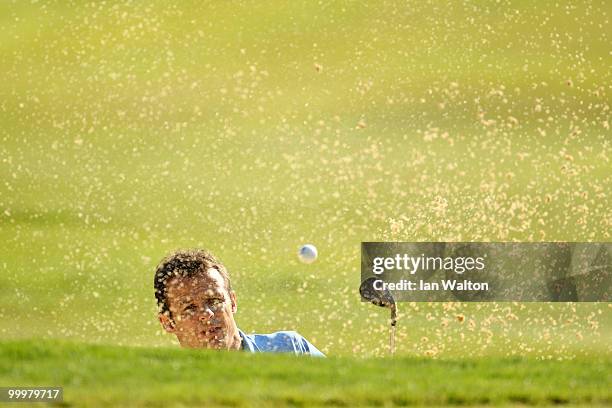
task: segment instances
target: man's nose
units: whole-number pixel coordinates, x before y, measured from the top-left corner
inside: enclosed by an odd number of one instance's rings
[[[199,320],[202,322],[206,322],[210,320],[214,315],[214,314],[209,307],[205,307],[199,317]]]

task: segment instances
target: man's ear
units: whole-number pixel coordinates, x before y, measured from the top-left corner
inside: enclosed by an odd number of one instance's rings
[[[232,309],[232,313],[236,313],[237,309],[237,305],[235,292],[233,291],[229,292],[231,304]]]
[[[174,322],[170,317],[163,313],[160,313],[158,316],[160,322],[165,331],[169,333],[174,333],[175,331],[175,326]]]

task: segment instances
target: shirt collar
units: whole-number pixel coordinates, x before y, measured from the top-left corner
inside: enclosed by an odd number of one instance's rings
[[[241,344],[241,350],[243,351],[247,351],[253,353],[260,351],[254,340],[247,335],[241,330],[238,327],[238,331],[241,338],[242,339]]]

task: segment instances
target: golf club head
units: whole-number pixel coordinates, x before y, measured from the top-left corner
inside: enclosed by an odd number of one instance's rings
[[[374,305],[391,309],[391,324],[395,327],[397,315],[397,310],[395,301],[389,290],[379,290],[374,288],[374,282],[378,279],[372,277],[363,281],[360,286],[359,291],[362,298],[374,304]]]
[[[377,279],[372,277],[365,280],[361,283],[359,290],[362,299],[369,301],[374,304],[381,307],[391,308],[392,305],[395,305],[395,302],[391,294],[388,290],[378,290],[374,288],[374,283]]]

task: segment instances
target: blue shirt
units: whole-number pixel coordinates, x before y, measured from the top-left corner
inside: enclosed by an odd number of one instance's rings
[[[242,339],[242,350],[253,353],[262,352],[289,352],[297,355],[302,354],[306,354],[319,357],[325,357],[325,355],[298,333],[294,331],[281,331],[269,334],[253,334],[247,335],[242,330],[238,329],[239,334]]]

